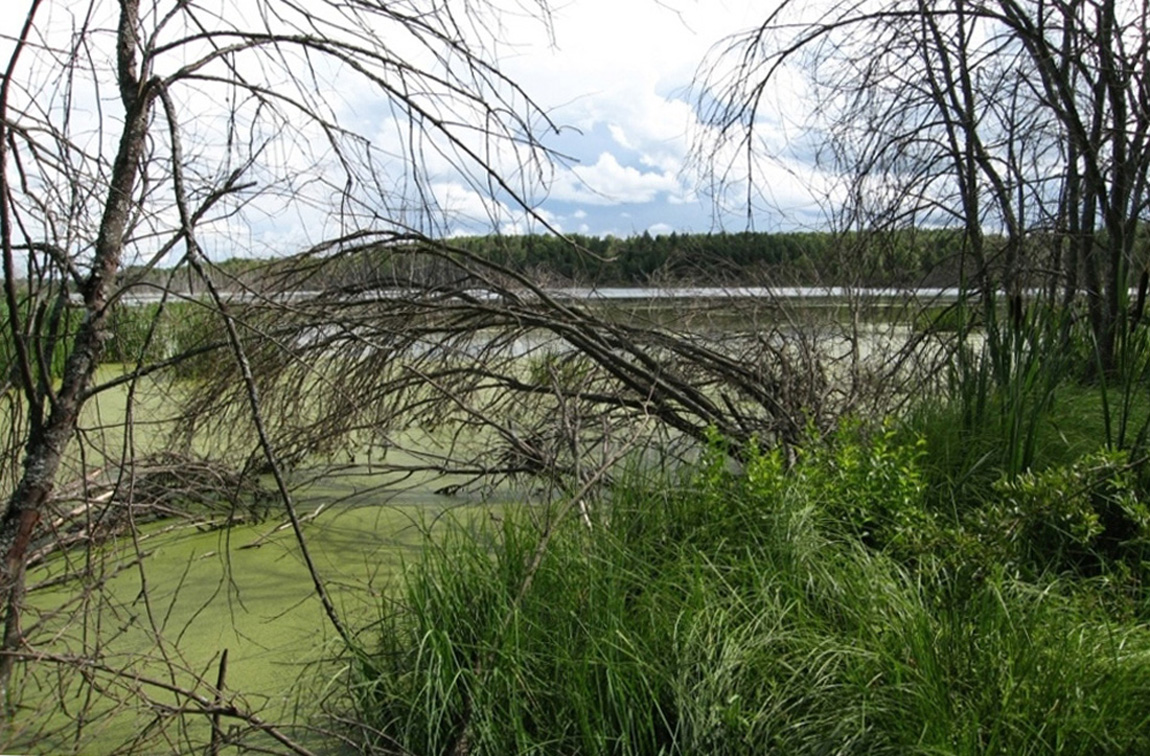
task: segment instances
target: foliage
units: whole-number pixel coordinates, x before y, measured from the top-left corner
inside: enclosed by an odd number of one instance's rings
[[[146,366],[164,362],[172,362],[172,373],[176,378],[188,380],[210,377],[229,358],[223,350],[227,345],[221,338],[223,333],[219,314],[203,301],[177,301],[168,303],[119,304],[114,307],[109,319],[109,333],[103,356],[104,362]]]
[[[766,281],[791,285],[830,285],[865,284],[875,286],[925,285],[950,286],[958,285],[957,262],[961,256],[961,235],[951,230],[907,229],[887,234],[834,233],[829,231],[781,232],[757,232],[616,236],[490,235],[451,238],[452,246],[545,285],[646,286],[668,283],[684,285],[737,281],[746,282]],[[340,265],[332,265],[319,276],[309,280],[310,287],[352,285],[366,277],[390,279],[398,284],[414,281],[450,282],[457,269],[436,256],[401,253],[382,245]],[[287,266],[274,260],[256,261],[246,259],[222,262],[214,273],[223,288],[238,282],[256,287],[271,285]],[[138,278],[159,284],[168,272],[158,269],[138,274]]]
[[[858,536],[865,544],[885,546],[901,553],[919,553],[928,549],[935,527],[923,503],[926,488],[919,464],[924,451],[925,442],[900,443],[893,428],[883,428],[867,435],[857,423],[844,427],[821,443],[813,444],[801,453],[796,473],[809,496],[831,517]]]
[[[925,505],[926,483],[920,464],[926,445],[922,438],[905,444],[893,427],[886,426],[871,430],[857,420],[846,420],[835,432],[820,437],[812,427],[792,464],[788,465],[780,448],[765,450],[753,446],[739,474],[729,471],[724,442],[716,436],[701,460],[695,484],[712,508],[723,509],[733,487],[746,497],[767,507],[784,495],[798,496],[821,513],[836,532],[860,539],[863,544],[907,557],[928,551],[939,529]]]
[[[108,333],[103,359],[107,362],[134,363],[147,363],[165,359],[171,355],[171,333],[173,322],[170,316],[161,320],[161,305],[152,303],[136,305],[117,303],[109,316]]]
[[[901,229],[892,233],[837,233],[829,231],[771,232],[638,234],[630,237],[572,235],[496,235],[452,237],[452,246],[545,285],[648,286],[668,283],[684,285],[737,281],[746,282],[765,281],[789,285],[958,286],[958,263],[962,255],[962,234],[950,229]],[[457,271],[438,257],[402,253],[382,245],[328,268],[308,281],[311,288],[354,284],[366,277],[383,278],[402,283],[417,280],[447,282]],[[216,264],[205,273],[220,290],[239,288],[258,290],[273,287],[292,267],[279,259],[236,258]],[[146,270],[128,269],[126,275],[135,282],[169,287],[172,271],[159,267]]]
[[[993,498],[977,512],[979,537],[992,546],[995,558],[1002,569],[1032,575],[1036,571],[1070,571],[1086,577],[1123,568],[1141,581],[1150,543],[1150,509],[1141,495],[1126,453],[1100,451],[1082,457],[1069,465],[1054,466],[1040,472],[1030,472],[996,481]]]
[[[355,654],[353,697],[367,746],[383,752],[653,754],[734,753],[1130,753],[1149,748],[1146,692],[1150,639],[1144,628],[1124,626],[1092,610],[1059,582],[984,581],[969,590],[955,591],[945,578],[917,575],[843,531],[835,506],[881,510],[877,497],[916,495],[887,470],[914,462],[920,450],[896,451],[886,433],[827,446],[816,464],[813,452],[791,472],[777,453],[760,453],[738,472],[715,445],[688,475],[673,480],[632,478],[618,489],[591,528],[572,518],[557,523],[525,508],[504,511],[499,522],[460,521],[448,536],[433,541],[409,569],[402,590]]]

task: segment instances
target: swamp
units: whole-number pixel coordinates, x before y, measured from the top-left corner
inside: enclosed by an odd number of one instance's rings
[[[8,747],[36,752],[261,748],[307,753],[382,752],[453,753],[463,738],[474,752],[742,753],[748,748],[814,754],[834,743],[858,754],[927,746],[957,753],[1131,752],[1150,736],[1143,682],[1150,670],[1143,555],[1150,529],[1140,451],[1150,420],[1144,396],[1150,350],[1131,342],[1133,378],[1114,386],[1091,376],[1075,349],[1050,349],[1063,332],[1036,298],[1021,322],[963,323],[964,300],[950,291],[723,289],[571,296],[569,290],[466,287],[447,299],[434,290],[382,290],[373,284],[338,296],[254,297],[233,304],[236,317],[269,340],[244,345],[259,386],[262,432],[271,443],[292,511],[286,515],[251,422],[243,378],[195,300],[125,304],[115,318],[110,354],[138,359],[105,364],[81,422],[81,452],[68,460],[85,490],[62,488],[48,548],[31,562],[25,623],[28,653]],[[178,348],[191,355],[173,371],[148,373]],[[998,376],[993,329],[999,329],[1011,372]]]
[[[0,22],[0,488],[0,750],[7,753],[691,756],[695,754],[1150,754],[1150,186],[1150,4],[1080,0],[882,0],[747,7],[749,25],[714,41],[684,80],[681,60],[649,77],[639,42],[680,54],[678,43],[603,20],[634,9],[620,2],[595,18],[597,52],[550,66],[528,51],[538,41],[559,56],[561,19],[592,4],[527,0],[27,0]],[[568,109],[607,102],[557,85],[588,61],[647,90],[615,90],[620,120]],[[677,21],[726,21],[711,5],[653,2]],[[609,149],[569,155],[596,138]]]

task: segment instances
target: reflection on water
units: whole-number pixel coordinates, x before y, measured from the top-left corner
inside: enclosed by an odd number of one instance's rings
[[[684,287],[548,287],[540,289],[547,295],[562,300],[660,300],[715,299],[811,300],[824,299],[894,299],[955,300],[960,294],[959,288],[911,287],[775,286],[688,286]],[[247,302],[265,299],[280,302],[300,302],[318,297],[323,293],[312,289],[272,294],[259,294],[247,291],[221,292],[226,302]],[[183,293],[164,294],[152,288],[126,290],[119,298],[124,304],[140,304],[157,303],[164,299],[198,297],[203,295]],[[411,289],[376,289],[357,293],[353,298],[360,300],[398,298],[417,296],[419,291]],[[478,299],[499,300],[504,296],[497,290],[468,289],[462,294]],[[526,289],[508,291],[519,298],[530,298],[532,293]]]

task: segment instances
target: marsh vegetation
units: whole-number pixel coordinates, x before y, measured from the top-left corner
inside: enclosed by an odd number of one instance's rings
[[[521,297],[518,314],[539,308],[530,329],[494,325],[492,297],[463,298],[449,309],[433,290],[427,311],[412,293],[372,298],[373,323],[402,322],[402,330],[363,330],[344,344],[339,333],[277,314],[275,348],[295,355],[257,364],[267,432],[278,450],[293,450],[285,474],[316,569],[349,633],[343,638],[304,585],[311,579],[257,457],[223,344],[199,354],[179,371],[157,372],[102,393],[84,427],[96,431],[137,402],[139,480],[145,481],[149,448],[183,448],[237,475],[232,492],[243,500],[241,480],[264,491],[254,525],[222,520],[196,502],[201,486],[166,488],[182,517],[115,529],[85,550],[66,549],[34,570],[30,632],[51,672],[29,666],[22,721],[39,724],[12,739],[100,750],[147,727],[172,743],[275,744],[250,720],[214,735],[210,716],[185,717],[189,704],[210,715],[217,693],[275,717],[294,748],[319,752],[342,746],[381,752],[744,752],[748,748],[816,753],[833,744],[859,754],[886,751],[1126,753],[1147,746],[1146,551],[1150,529],[1146,499],[1147,347],[1132,337],[1128,373],[1099,381],[1082,331],[1072,330],[1075,348],[1052,350],[1047,339],[1061,339],[1056,312],[1032,303],[1018,332],[998,334],[1010,350],[1007,364],[993,360],[994,342],[981,322],[961,338],[953,327],[962,303],[932,305],[939,329],[924,328],[929,308],[907,305],[903,327],[862,328],[845,300],[840,315],[788,306],[789,316],[742,299],[708,306],[681,300],[677,319],[664,304],[656,321],[586,305],[574,309],[587,336],[623,333],[652,350],[674,337],[711,359],[746,359],[759,334],[774,333],[772,366],[792,366],[774,397],[799,397],[788,426],[722,380],[697,381],[702,399],[729,398],[731,417],[762,418],[747,435],[664,421],[650,389],[641,404],[606,366],[544,329],[549,308],[575,305]],[[95,650],[106,662],[81,674],[60,667]],[[100,520],[124,499],[97,497],[85,521]],[[118,629],[89,648],[94,618]],[[98,591],[76,605],[74,587],[96,577]],[[670,350],[656,353],[664,376],[679,364]],[[85,700],[83,738],[67,712]],[[168,340],[189,319],[177,318],[154,334]],[[134,374],[131,364],[108,368],[109,383]],[[341,405],[353,389],[374,402]],[[346,305],[363,314],[369,305],[356,295]],[[222,650],[228,649],[227,676],[218,681]],[[138,605],[146,579],[149,620]],[[257,303],[243,321],[260,322]]]
[[[757,168],[774,143],[759,140],[764,93],[792,74],[808,85],[812,161],[833,181],[821,233],[620,240],[562,237],[529,200],[555,158],[533,135],[554,124],[496,65],[500,3],[256,2],[251,17],[190,3],[97,2],[67,24],[32,0],[0,85],[0,250],[4,267],[0,471],[8,503],[0,521],[0,689],[3,750],[94,752],[663,753],[1137,753],[1150,750],[1150,401],[1145,214],[1150,178],[1146,8],[1113,3],[832,3],[829,9],[784,2],[755,30],[727,41],[698,72],[699,166],[721,203],[733,182],[754,204]],[[457,238],[443,232],[424,161],[434,154],[501,208],[514,207],[554,234]],[[207,245],[251,233],[268,205],[304,216],[323,208],[317,243],[269,259],[213,263]],[[384,100],[403,135],[398,155],[331,119],[352,83]],[[749,289],[753,295],[627,304],[561,288],[617,281]],[[837,297],[797,303],[780,285],[834,285]]]

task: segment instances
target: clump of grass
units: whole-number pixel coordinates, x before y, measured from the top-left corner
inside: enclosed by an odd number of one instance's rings
[[[636,474],[601,505],[590,528],[574,517],[540,528],[538,512],[509,508],[500,521],[459,523],[431,543],[407,573],[403,590],[356,652],[351,694],[367,748],[382,752],[501,754],[988,753],[1129,753],[1150,752],[1150,637],[1142,627],[1121,625],[1082,600],[1080,592],[1056,579],[1027,583],[1000,577],[958,585],[946,570],[926,570],[866,543],[862,533],[838,520],[852,506],[881,512],[878,502],[910,495],[906,476],[878,474],[894,459],[913,465],[891,446],[840,443],[840,452],[813,453],[794,471],[773,454],[754,454],[744,470],[733,473],[716,447],[684,478],[650,480]],[[898,518],[873,525],[897,533]]]

